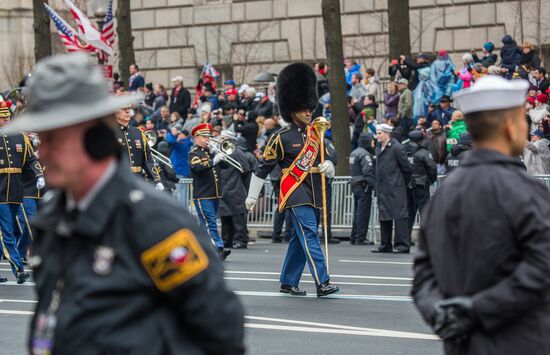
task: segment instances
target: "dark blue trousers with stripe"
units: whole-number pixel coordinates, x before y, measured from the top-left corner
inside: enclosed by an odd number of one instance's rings
[[[324,256],[322,252],[319,237],[317,231],[317,214],[315,210],[312,206],[306,205],[286,208],[286,213],[290,214],[292,221],[293,231],[280,276],[280,283],[292,286],[298,286],[302,274],[306,263],[307,263],[316,285],[323,283],[329,280]]]
[[[222,239],[218,231],[217,224],[217,216],[218,212],[219,200],[217,199],[194,199],[194,202],[198,217],[201,225],[212,239],[214,243],[217,248],[223,248],[224,244]]]
[[[9,261],[14,275],[18,271],[23,269],[22,259],[17,248],[17,242],[14,231],[18,227],[17,222],[17,216],[21,207],[21,204],[0,204],[0,232],[1,230],[0,240],[4,257]]]

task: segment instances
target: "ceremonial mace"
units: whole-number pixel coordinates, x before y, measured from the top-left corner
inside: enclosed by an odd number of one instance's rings
[[[325,247],[327,272],[330,276],[329,262],[328,241],[327,211],[326,186],[326,178],[325,173],[321,173],[322,195],[322,200],[323,222],[323,230],[325,242]],[[331,128],[331,123],[324,117],[321,116],[314,119],[312,123],[313,128],[316,130],[320,138],[320,154],[321,165],[325,160],[325,154],[324,137],[327,130]]]

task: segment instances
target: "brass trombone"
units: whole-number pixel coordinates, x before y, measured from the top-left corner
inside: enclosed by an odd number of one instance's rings
[[[240,163],[236,160],[229,156],[234,152],[236,148],[235,144],[232,140],[225,138],[217,139],[219,138],[210,138],[208,144],[209,149],[215,152],[219,152],[224,155],[226,162],[238,170],[243,174],[244,171]]]
[[[161,163],[164,164],[170,168],[173,168],[173,166],[169,158],[168,158],[161,153],[152,147],[156,144],[156,143],[158,139],[158,134],[154,131],[145,131],[144,134],[146,137],[148,142],[147,142],[153,158],[157,163]]]

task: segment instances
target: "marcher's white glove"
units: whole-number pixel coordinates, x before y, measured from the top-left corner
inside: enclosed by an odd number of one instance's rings
[[[213,165],[216,165],[222,161],[225,161],[226,159],[226,155],[222,153],[218,153],[214,156],[213,161]]]
[[[39,177],[41,178],[38,178],[36,184],[36,188],[39,190],[44,188],[45,186],[45,181],[43,177]]]
[[[164,191],[165,188],[163,184],[161,183],[157,183],[155,187],[157,190]]]
[[[212,154],[216,154],[215,155],[220,153],[221,151],[221,150],[213,146],[211,148],[210,146],[210,151]]]
[[[335,174],[335,168],[333,163],[329,160],[325,160],[324,162],[319,165],[319,170],[320,172],[325,174],[328,178],[333,178]]]
[[[248,192],[248,196],[245,201],[245,205],[247,210],[251,211],[254,207],[256,203],[260,193],[264,185],[265,179],[260,178],[254,174],[253,173],[251,177],[250,186]]]

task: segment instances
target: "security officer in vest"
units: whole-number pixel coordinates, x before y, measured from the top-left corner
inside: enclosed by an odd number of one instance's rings
[[[424,137],[422,132],[418,130],[414,130],[409,133],[409,142],[405,144],[405,148],[412,170],[412,178],[407,192],[408,210],[409,214],[408,221],[409,235],[411,235],[417,212],[422,213],[425,206],[428,202],[430,197],[430,186],[437,181],[437,166],[430,153],[425,147],[420,144]]]
[[[221,173],[221,165],[227,157],[219,151],[211,151],[209,144],[210,137],[212,136],[212,126],[208,123],[203,123],[194,127],[191,133],[194,138],[195,145],[190,152],[188,157],[191,174],[193,181],[193,199],[199,220],[201,225],[210,237],[217,248],[220,256],[224,261],[231,252],[230,248],[225,250],[223,241],[218,231],[217,224],[217,218],[219,206],[219,201],[222,195],[222,187],[220,179]]]
[[[29,100],[29,106],[24,114],[5,129],[10,134],[23,130],[41,132],[40,155],[51,190],[43,199],[44,204],[31,223],[34,229],[33,257],[28,261],[33,265],[38,301],[31,323],[29,353],[58,355],[79,354],[100,355],[104,354],[149,355],[182,354],[244,354],[243,333],[243,310],[235,294],[229,290],[223,279],[222,265],[210,241],[192,216],[174,200],[134,176],[128,169],[125,155],[117,141],[117,123],[113,115],[119,108],[137,101],[139,95],[110,96],[101,69],[83,52],[45,58],[36,65],[25,93]]]
[[[446,159],[447,173],[454,171],[470,153],[472,148],[472,136],[467,132],[463,132],[460,136],[457,144],[452,147],[450,153]]]
[[[374,244],[366,242],[366,236],[368,231],[371,212],[372,196],[376,180],[375,171],[375,161],[374,157],[375,151],[375,141],[372,132],[362,132],[359,137],[358,142],[358,147],[351,152],[349,160],[349,167],[351,178],[350,180],[351,188],[354,198],[354,207],[352,227],[350,238],[351,245],[361,245]]]
[[[117,123],[119,124],[119,130],[117,136],[118,141],[127,155],[131,170],[135,175],[143,177],[144,176],[154,182],[157,190],[164,190],[164,185],[162,184],[159,172],[159,168],[152,157],[147,138],[142,131],[135,127],[129,126],[131,118],[131,106],[128,105],[123,108],[118,110],[115,115]],[[122,96],[131,94],[125,93]]]
[[[330,282],[324,257],[321,249],[317,227],[318,209],[322,208],[321,172],[330,178],[334,176],[334,165],[329,159],[320,165],[320,140],[323,139],[311,125],[312,113],[318,103],[315,74],[310,66],[302,63],[295,63],[287,66],[280,73],[277,79],[277,94],[280,116],[290,124],[271,136],[258,166],[252,177],[245,206],[250,210],[254,207],[264,184],[265,179],[278,163],[282,169],[279,209],[285,209],[291,216],[294,232],[290,241],[280,277],[280,292],[303,297],[307,293],[298,287],[306,261],[317,286],[317,296],[322,297],[339,291],[338,287]]]
[[[498,76],[489,75],[478,79],[470,88],[454,93],[455,102],[465,115],[466,122],[474,143],[474,148],[466,160],[441,183],[426,208],[421,223],[419,248],[415,256],[412,295],[416,306],[425,320],[444,341],[444,350],[446,355],[481,354],[516,354],[547,355],[550,350],[548,327],[550,321],[550,194],[546,186],[527,174],[516,157],[524,151],[528,129],[524,105],[529,83],[523,80],[507,80]]]
[[[16,232],[18,228],[17,216],[22,206],[24,192],[23,177],[23,171],[33,176],[34,184],[39,188],[43,188],[45,184],[41,168],[36,159],[30,141],[22,132],[13,131],[9,134],[5,133],[0,135],[0,239],[4,256],[9,262],[18,284],[24,283],[30,276],[25,270],[22,258],[27,255],[20,255],[17,245]],[[11,119],[10,103],[3,100],[0,104],[0,127],[7,125]],[[1,278],[0,282],[5,282],[7,278]]]
[[[23,182],[23,202],[18,214],[18,228],[15,228],[16,234],[20,238],[17,245],[19,253],[22,259],[24,264],[27,263],[27,257],[28,251],[33,239],[32,234],[32,230],[29,223],[30,219],[37,213],[38,205],[43,196],[45,191],[45,187],[38,188],[36,176],[32,170],[24,170],[22,174]],[[27,136],[32,144],[32,148],[36,149],[38,148],[39,140],[35,134]],[[42,171],[42,168],[37,159],[35,165],[36,169]]]

